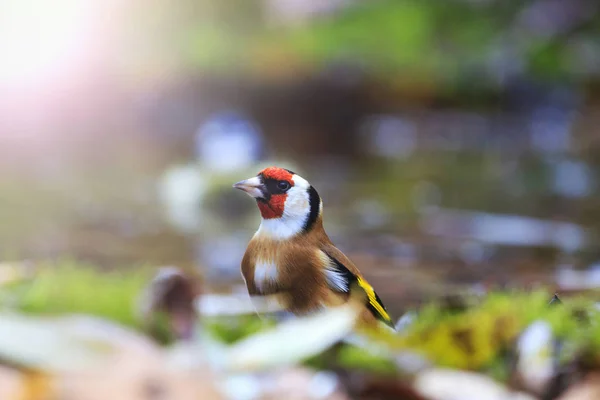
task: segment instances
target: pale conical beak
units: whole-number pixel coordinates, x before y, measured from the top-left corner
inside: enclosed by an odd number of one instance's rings
[[[235,183],[233,186],[234,188],[239,189],[245,192],[252,197],[257,198],[263,198],[264,196],[263,190],[265,190],[265,187],[259,177],[254,177]]]

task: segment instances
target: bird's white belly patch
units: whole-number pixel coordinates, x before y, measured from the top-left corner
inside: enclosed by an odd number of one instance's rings
[[[278,278],[278,272],[276,264],[272,262],[265,262],[261,261],[256,263],[254,273],[254,282],[257,288],[262,292],[268,284],[277,282]]]

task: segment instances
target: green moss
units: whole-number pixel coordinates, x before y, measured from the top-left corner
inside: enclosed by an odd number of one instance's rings
[[[79,313],[92,315],[109,319],[129,327],[140,328],[142,323],[136,316],[136,303],[142,291],[152,277],[152,271],[147,268],[128,268],[120,270],[106,271],[100,271],[91,266],[67,260],[59,262],[41,264],[37,270],[36,275],[32,280],[18,283],[0,288],[0,297],[4,306],[8,305],[21,312],[33,314],[53,315]]]
[[[338,353],[338,362],[340,366],[351,369],[383,375],[394,375],[397,373],[397,369],[395,365],[391,360],[378,356],[358,347],[349,345],[341,348]]]
[[[228,344],[234,343],[240,340],[274,325],[274,321],[266,319],[262,319],[256,315],[243,315],[245,316],[233,317],[223,317],[203,318],[203,325],[208,332],[215,337]]]
[[[566,300],[561,305],[549,306],[550,292],[541,290],[529,293],[523,292],[512,292],[492,293],[478,304],[461,312],[451,312],[438,303],[432,303],[423,307],[413,325],[400,335],[394,336],[371,332],[371,337],[385,342],[392,348],[399,350],[410,349],[425,356],[436,365],[462,369],[495,371],[501,377],[503,369],[499,363],[520,333],[530,324],[536,320],[543,320],[549,323],[556,337],[565,341],[570,355],[574,354],[578,349],[586,348],[588,352],[598,352],[600,347],[598,315],[590,298],[579,297]],[[584,319],[581,310],[586,310]]]

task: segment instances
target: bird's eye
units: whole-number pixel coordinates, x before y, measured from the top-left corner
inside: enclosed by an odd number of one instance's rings
[[[286,181],[279,181],[277,184],[278,189],[285,191],[289,189],[290,188],[290,184]]]

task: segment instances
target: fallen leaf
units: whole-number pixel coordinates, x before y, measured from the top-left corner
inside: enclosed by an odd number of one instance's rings
[[[465,400],[469,399],[478,400],[535,400],[535,398],[527,394],[511,392],[506,388],[490,378],[476,373],[456,370],[444,369],[432,369],[419,373],[415,379],[414,384],[417,391],[427,398],[433,400]]]
[[[258,370],[292,365],[323,351],[349,334],[353,329],[361,310],[358,302],[351,301],[341,306],[327,309],[309,316],[289,320],[278,325],[273,329],[256,334],[233,345],[226,351],[223,368],[232,371],[245,371]]]

